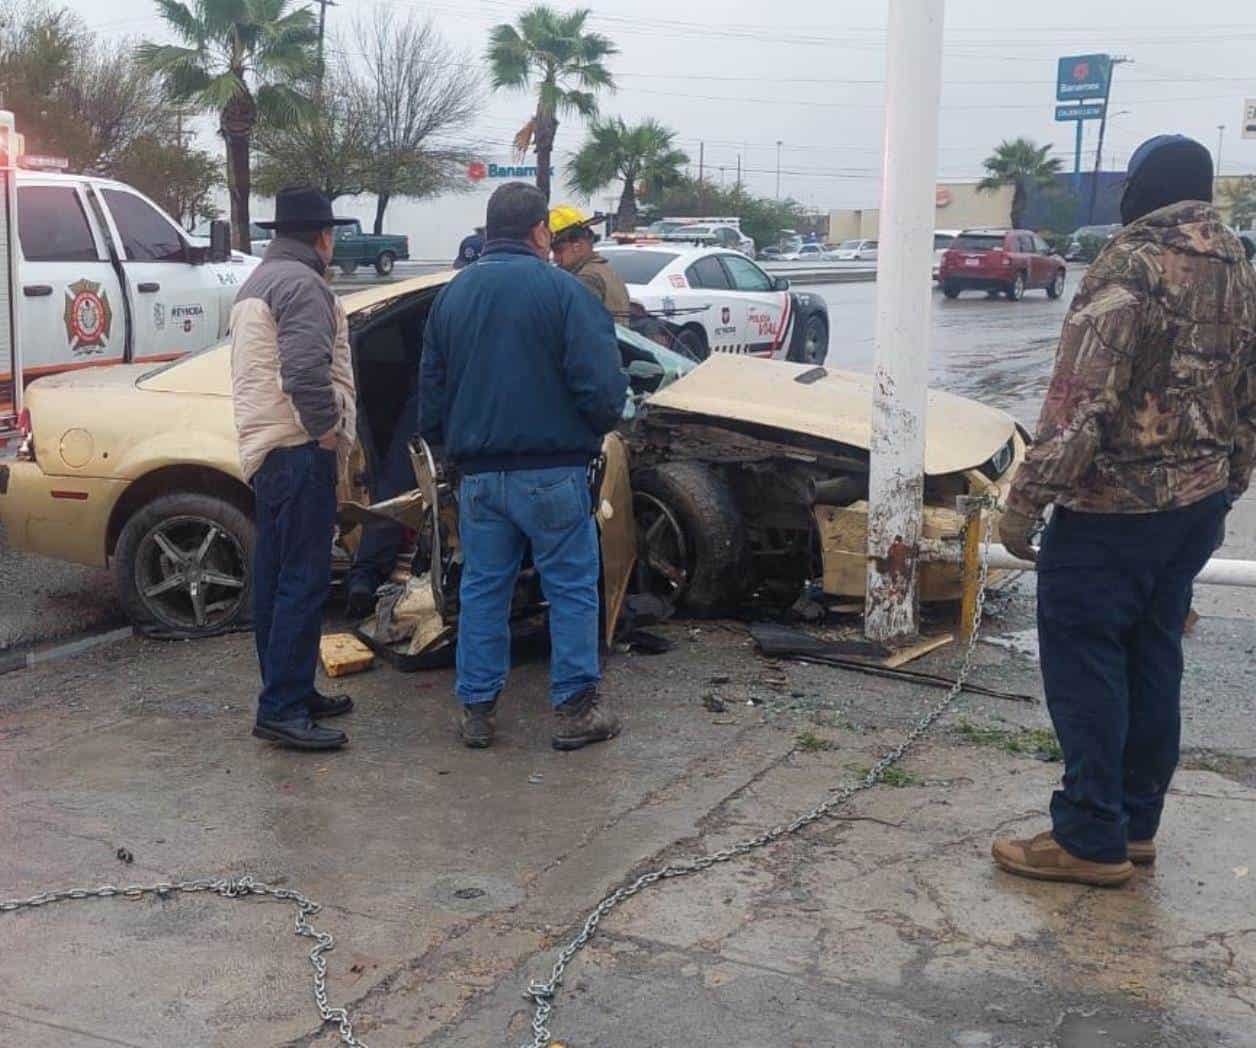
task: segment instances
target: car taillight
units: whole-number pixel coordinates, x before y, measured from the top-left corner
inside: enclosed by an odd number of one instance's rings
[[[28,436],[32,433],[31,426],[31,418],[29,409],[23,409],[19,416],[18,423],[19,432],[24,437]]]
[[[1001,250],[995,250],[990,253],[992,259],[997,259],[999,264],[1005,267],[1009,267],[1013,264],[1012,260],[1008,254]]]

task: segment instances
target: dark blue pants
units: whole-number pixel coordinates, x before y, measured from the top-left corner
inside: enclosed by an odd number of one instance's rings
[[[312,444],[272,450],[252,479],[255,496],[257,532],[254,561],[254,629],[263,685],[259,698],[258,720],[286,720],[305,715],[307,702],[313,695],[323,611],[330,587],[331,554],[336,508],[336,454]]]
[[[1044,536],[1038,567],[1038,622],[1042,673],[1049,711],[1064,754],[1064,778],[1051,803],[1054,836],[1069,852],[1092,861],[1117,862],[1125,860],[1127,840],[1145,840],[1156,836],[1166,793],[1179,758],[1183,628],[1190,608],[1192,581],[1212,554],[1228,505],[1223,493],[1184,508],[1149,514],[1089,514],[1057,508]]]
[[[365,525],[346,583],[349,591],[368,590],[372,593],[391,577],[404,536],[404,528],[398,523],[378,521]],[[409,442],[413,434],[418,412],[418,402],[416,393],[408,399],[400,414],[395,432],[385,455],[373,464],[370,492],[373,503],[392,498],[416,487],[417,483],[409,451]]]

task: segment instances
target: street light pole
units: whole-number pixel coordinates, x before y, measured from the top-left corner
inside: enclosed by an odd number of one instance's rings
[[[776,199],[779,200],[781,193],[781,153],[783,142],[778,139],[776,143],[777,151],[776,190]]]
[[[915,635],[919,627],[918,558],[922,530],[925,432],[931,316],[931,288],[945,0],[890,0],[887,45],[886,108],[876,291],[875,365],[872,386],[865,635],[883,641]]]
[[[1215,177],[1219,185],[1221,173],[1222,155],[1222,151],[1224,136],[1226,125],[1224,123],[1217,125],[1219,134],[1218,137],[1218,145],[1216,159],[1216,164]]]
[[[321,96],[325,70],[325,36],[327,7],[332,6],[337,6],[336,0],[314,0],[319,6],[317,90]]]

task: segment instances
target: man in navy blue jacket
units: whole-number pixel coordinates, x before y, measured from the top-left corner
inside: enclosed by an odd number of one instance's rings
[[[550,608],[552,703],[555,711],[554,748],[573,749],[617,735],[621,721],[599,705],[599,547],[587,477],[590,464],[621,416],[627,390],[612,319],[602,305],[573,276],[549,264],[548,202],[534,186],[515,182],[496,189],[488,204],[485,250],[479,261],[450,282],[434,303],[426,325],[420,373],[420,433],[432,446],[440,446],[459,476],[459,531],[464,556],[457,651],[457,693],[462,705],[461,735],[466,746],[483,749],[493,741],[496,705],[510,665],[509,611],[520,564],[529,546]]]

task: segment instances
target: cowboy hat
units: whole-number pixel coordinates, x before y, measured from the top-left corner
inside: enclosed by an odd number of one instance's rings
[[[325,194],[312,186],[290,186],[280,189],[276,196],[275,217],[273,221],[260,221],[255,224],[264,229],[285,230],[315,230],[350,224],[357,220],[334,217],[330,201]]]

